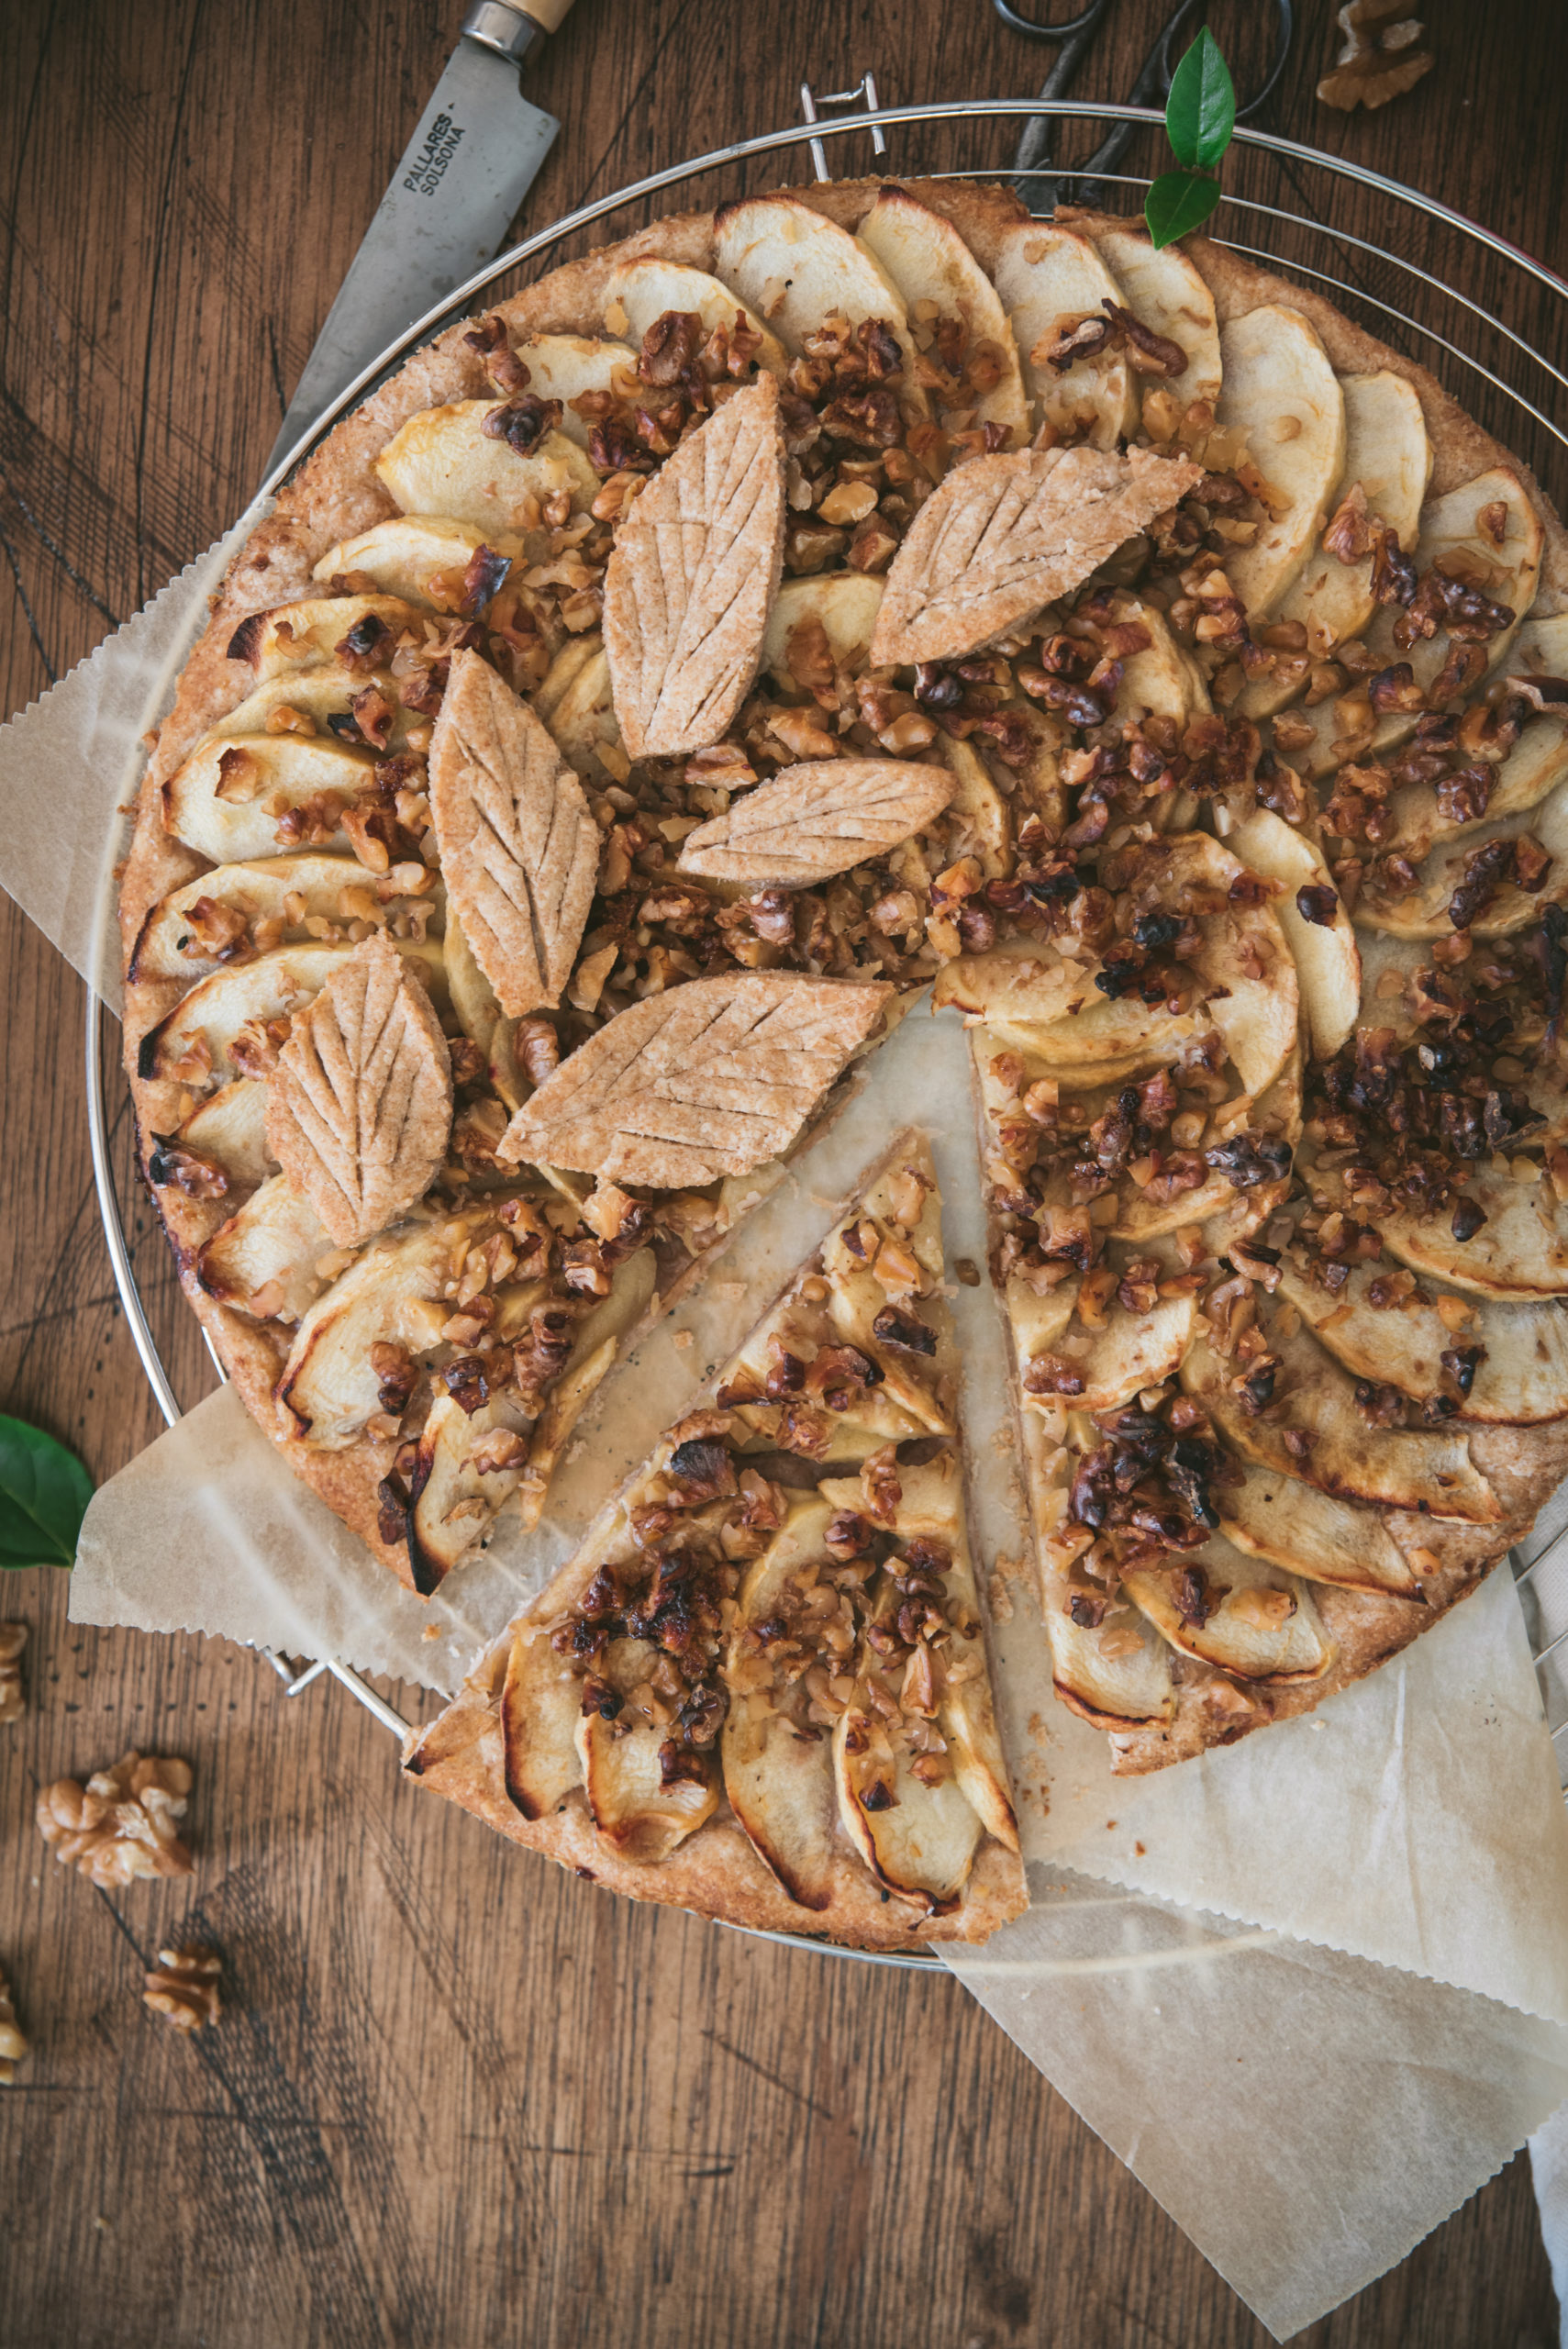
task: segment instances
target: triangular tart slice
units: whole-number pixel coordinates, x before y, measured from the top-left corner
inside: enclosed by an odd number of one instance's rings
[[[1027,1904],[1018,1831],[995,1716],[979,1598],[966,1532],[962,1441],[954,1414],[959,1357],[945,1297],[940,1198],[928,1142],[906,1131],[710,1389],[667,1431],[542,1595],[491,1647],[450,1708],[412,1739],[405,1768],[511,1836],[631,1897],[669,1902],[741,1926],[809,1934],[871,1950],[982,1938]]]

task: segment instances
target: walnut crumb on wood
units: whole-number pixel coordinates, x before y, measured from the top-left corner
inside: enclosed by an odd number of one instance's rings
[[[56,1781],[39,1796],[36,1814],[39,1830],[61,1864],[73,1865],[103,1888],[117,1887],[141,1877],[191,1875],[192,1858],[175,1827],[185,1812],[194,1774],[188,1763],[174,1757],[144,1757],[133,1750],[113,1767],[95,1773],[84,1785],[70,1777]]]
[[[160,1950],[157,1967],[145,1976],[144,2002],[152,2011],[166,2018],[179,2032],[191,2032],[217,2023],[221,2011],[218,1980],[222,1963],[217,1954],[195,1944]]]
[[[18,2024],[5,1971],[0,1970],[0,2087],[12,2085],[17,2068],[28,2054],[29,2043]]]
[[[0,1622],[0,1725],[19,1721],[25,1716],[26,1705],[21,1660],[28,1637],[28,1626],[18,1622]]]

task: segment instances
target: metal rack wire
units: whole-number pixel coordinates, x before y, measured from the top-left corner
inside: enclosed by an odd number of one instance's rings
[[[1234,250],[1349,305],[1375,312],[1380,331],[1412,337],[1438,373],[1450,361],[1485,384],[1491,396],[1529,417],[1557,451],[1568,450],[1568,434],[1549,413],[1554,393],[1568,392],[1568,375],[1506,320],[1410,257],[1335,225],[1315,213],[1239,193],[1226,195],[1213,230]],[[825,143],[869,134],[876,158],[886,153],[889,130],[915,134],[946,124],[1011,126],[1040,118],[1158,131],[1162,117],[1148,107],[1032,97],[882,107],[870,72],[854,90],[817,96],[808,83],[801,87],[804,121],[668,167],[581,207],[510,249],[422,318],[345,390],[270,476],[261,495],[275,491],[342,416],[417,349],[503,278],[545,257],[573,235],[707,173],[737,173],[757,160],[807,146],[818,180],[829,178]],[[1313,173],[1372,193],[1389,206],[1392,218],[1425,237],[1440,230],[1457,239],[1460,253],[1502,269],[1515,293],[1539,286],[1568,317],[1568,284],[1532,257],[1436,200],[1351,161],[1322,153],[1244,124],[1234,136],[1250,161],[1273,161],[1285,182]],[[171,1426],[183,1415],[138,1285],[113,1172],[103,1003],[88,990],[85,1044],[90,1144],[104,1232],[128,1327],[159,1407]],[[1273,227],[1356,255],[1411,288],[1431,315],[1423,317],[1347,276],[1234,234],[1243,223],[1251,239],[1265,239]],[[293,1698],[325,1677],[334,1678],[399,1739],[410,1725],[358,1674],[336,1656],[296,1664],[268,1653]],[[1511,383],[1433,322],[1449,304],[1477,329],[1496,338],[1500,364],[1511,353],[1530,389]],[[1551,1563],[1562,1564],[1565,1526],[1529,1560],[1515,1555],[1516,1575],[1527,1590]],[[1136,206],[1150,176],[1100,170],[1095,180],[1127,188]],[[991,180],[1008,178],[1012,160],[1000,155],[989,164],[943,175]],[[839,1951],[876,1963],[929,1968],[936,1959]],[[1568,1644],[1566,1631],[1535,1652],[1543,1667]],[[913,175],[923,168],[917,155],[895,155],[895,166]],[[771,1933],[762,1937],[821,1950],[828,1944]],[[190,628],[193,643],[206,615],[198,598]],[[1555,1741],[1568,1735],[1567,1716],[1551,1731]],[[827,106],[858,109],[823,117]],[[138,778],[128,774],[128,800]]]

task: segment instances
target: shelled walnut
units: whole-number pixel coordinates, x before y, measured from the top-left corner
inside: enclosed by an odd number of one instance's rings
[[[1407,91],[1429,71],[1435,60],[1422,45],[1425,28],[1419,18],[1405,14],[1408,0],[1351,0],[1338,11],[1338,22],[1345,39],[1332,72],[1318,84],[1317,96],[1325,103],[1347,113],[1360,105],[1373,110]]]
[[[24,1716],[27,1705],[20,1662],[28,1639],[28,1626],[18,1622],[0,1622],[0,1725],[19,1721]]]
[[[28,2055],[29,2043],[18,2025],[7,1979],[4,1972],[0,1969],[0,2087],[14,2083],[17,2066]]]
[[[95,1773],[84,1785],[69,1777],[54,1782],[39,1798],[36,1814],[39,1830],[62,1865],[72,1865],[104,1888],[120,1887],[140,1877],[183,1876],[192,1873],[192,1858],[174,1824],[184,1816],[193,1777],[190,1765],[175,1757],[144,1757],[133,1750],[111,1768]]]
[[[188,2033],[217,2023],[221,2011],[218,1981],[222,1961],[217,1954],[195,1943],[160,1950],[157,1968],[145,1976],[144,2003],[154,2012],[164,2016],[177,2030]]]

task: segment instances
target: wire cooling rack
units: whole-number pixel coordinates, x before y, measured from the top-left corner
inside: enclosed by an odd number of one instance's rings
[[[1568,482],[1568,435],[1550,412],[1568,376],[1541,351],[1568,319],[1568,282],[1493,232],[1419,192],[1356,163],[1240,124],[1229,161],[1232,181],[1210,229],[1234,250],[1324,293],[1384,340],[1429,367],[1498,438],[1532,465],[1562,508]],[[882,107],[871,72],[851,91],[821,95],[802,84],[804,121],[671,166],[574,210],[505,252],[419,320],[343,392],[263,484],[261,497],[276,490],[342,417],[419,347],[503,280],[560,257],[557,248],[619,213],[650,218],[651,199],[713,173],[729,196],[746,192],[755,162],[807,147],[817,180],[830,179],[825,142],[870,138],[873,166],[885,154],[898,175],[1007,180],[1029,194],[1006,147],[1017,128],[1049,117],[1062,125],[1126,125],[1133,136],[1162,130],[1162,116],[1147,107],[1040,98],[990,99]],[[110,1126],[124,1099],[117,1049],[107,1054],[104,1005],[88,990],[85,1041],[89,1136],[103,1228],[126,1320],[160,1408],[170,1426],[183,1415],[136,1277],[111,1156]],[[336,1656],[297,1663],[263,1651],[292,1698],[330,1676],[400,1740],[411,1726],[366,1680]],[[1568,1603],[1568,1512],[1562,1494],[1533,1542],[1511,1560],[1537,1615],[1542,1594],[1559,1584]],[[995,139],[995,155],[955,170],[931,153],[946,126],[973,149]],[[1358,233],[1332,216],[1354,210],[1361,191],[1386,211],[1386,241]],[[1151,175],[1099,171],[1095,184],[1127,189],[1127,209],[1139,209]],[[1568,1631],[1531,1648],[1551,1690]],[[922,1969],[940,1963],[933,1955],[889,1955],[832,1949],[830,1954]],[[1568,1777],[1568,1713],[1551,1731]],[[799,1935],[757,1935],[824,1953],[831,1945]],[[1070,183],[1072,165],[1055,162],[1052,184]],[[1487,293],[1492,305],[1459,289],[1458,278]],[[192,614],[191,642],[206,621],[205,604]],[[128,803],[139,778],[127,774]]]

